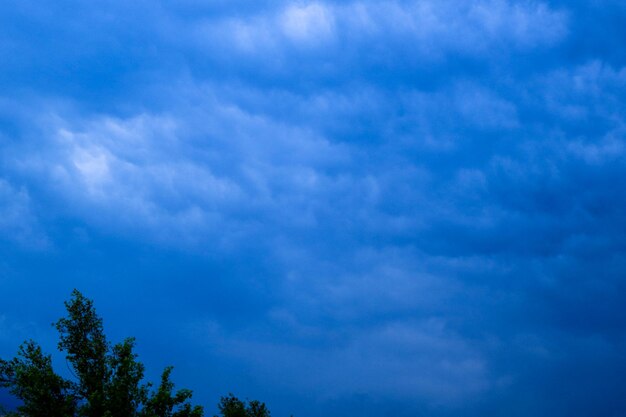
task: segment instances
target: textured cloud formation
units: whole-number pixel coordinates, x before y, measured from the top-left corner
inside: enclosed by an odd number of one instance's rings
[[[7,241],[25,248],[36,249],[45,247],[47,243],[46,235],[39,229],[35,215],[33,213],[29,196],[25,189],[15,189],[11,184],[4,180],[0,180],[0,226],[1,234]]]
[[[61,312],[61,302],[75,286],[96,300],[114,337],[135,334],[147,365],[175,364],[178,375],[206,405],[226,392],[267,400],[276,415],[319,416],[512,415],[563,416],[624,414],[626,403],[621,392],[625,374],[626,230],[626,54],[619,40],[626,37],[626,10],[621,2],[458,1],[296,2],[109,1],[97,4],[67,0],[0,5],[0,149],[0,356],[10,355],[25,333],[38,335],[53,350],[54,333],[46,325]]]

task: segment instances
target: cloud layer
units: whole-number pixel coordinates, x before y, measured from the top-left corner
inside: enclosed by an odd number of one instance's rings
[[[45,3],[28,1],[0,7],[0,119],[0,356],[10,355],[25,333],[34,333],[55,348],[49,324],[74,286],[94,298],[114,336],[135,335],[147,365],[174,363],[180,380],[208,405],[227,391],[267,400],[276,415],[535,415],[539,416],[622,415],[626,405],[620,390],[626,373],[625,340],[626,195],[622,182],[626,172],[626,56],[618,39],[624,39],[626,9],[618,2],[467,1],[291,2],[108,1],[97,4],[68,0]]]

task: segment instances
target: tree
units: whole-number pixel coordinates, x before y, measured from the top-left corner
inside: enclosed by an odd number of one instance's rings
[[[135,340],[132,338],[128,338],[123,342],[114,346],[112,351],[112,355],[108,358],[108,363],[111,374],[111,379],[108,388],[108,395],[107,400],[108,406],[107,412],[111,417],[122,416],[135,416],[142,405],[146,402],[148,394],[148,386],[141,384],[144,374],[144,366],[137,361],[137,356],[133,351]]]
[[[248,417],[270,417],[270,413],[265,404],[257,400],[253,400],[249,402],[247,409],[247,413]]]
[[[247,404],[236,397],[232,393],[227,396],[221,398],[218,407],[220,414],[224,417],[271,417],[270,413],[265,404],[256,400],[249,401]]]
[[[74,415],[77,403],[76,398],[73,393],[74,389],[73,384],[65,380],[54,373],[51,363],[51,356],[43,354],[41,348],[33,341],[26,341],[19,348],[17,357],[9,361],[0,360],[0,386],[10,388],[11,393],[22,400],[24,404],[20,408],[20,414],[32,417],[65,417]]]
[[[106,411],[107,389],[111,382],[112,370],[110,369],[109,346],[103,331],[103,324],[101,318],[97,315],[92,301],[86,298],[75,289],[70,301],[65,302],[68,317],[62,318],[56,323],[56,327],[60,334],[59,350],[66,352],[66,358],[71,365],[78,380],[76,392],[77,396],[84,400],[80,406],[79,415],[87,417],[102,417]]]
[[[70,300],[66,302],[67,316],[59,320],[55,325],[60,335],[58,349],[66,354],[66,360],[75,377],[74,381],[68,381],[54,372],[50,355],[45,355],[35,342],[28,341],[21,345],[15,358],[7,361],[0,359],[0,387],[8,388],[11,394],[21,400],[22,405],[18,407],[18,412],[8,416],[41,417],[203,417],[203,409],[199,406],[192,406],[189,402],[193,393],[185,388],[174,392],[174,384],[170,381],[171,367],[165,369],[158,389],[151,391],[152,385],[144,382],[144,365],[139,362],[134,351],[135,341],[131,337],[111,347],[104,334],[102,319],[97,314],[92,301],[83,296],[79,291],[74,290]]]
[[[158,389],[147,402],[146,406],[141,415],[143,417],[202,417],[203,413],[203,409],[199,406],[192,407],[187,401],[192,395],[192,391],[185,389],[180,390],[174,394],[173,389],[174,385],[170,380],[170,375],[173,367],[167,367],[162,374],[160,385]]]

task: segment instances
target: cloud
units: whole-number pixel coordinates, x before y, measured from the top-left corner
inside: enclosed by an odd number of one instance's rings
[[[39,123],[31,134],[39,136],[41,151],[35,156],[28,154],[16,155],[13,165],[22,175],[43,179],[67,207],[70,215],[79,217],[91,224],[109,228],[114,225],[122,230],[141,231],[160,241],[205,243],[217,238],[226,240],[249,229],[254,230],[256,221],[246,219],[254,211],[272,222],[280,221],[297,226],[307,220],[292,214],[296,207],[313,205],[320,187],[331,186],[335,180],[320,170],[346,160],[349,156],[345,149],[308,130],[286,124],[265,116],[252,114],[232,103],[217,98],[200,106],[189,103],[169,114],[143,114],[122,118],[104,115],[82,116],[56,114],[37,116]]]
[[[40,226],[31,206],[31,200],[27,190],[23,188],[17,189],[5,180],[0,179],[0,235],[5,242],[11,242],[19,245],[27,249],[36,250],[41,250],[46,248],[49,244],[48,238]]]
[[[318,74],[337,74],[349,69],[354,60],[368,67],[421,67],[426,63],[432,65],[455,56],[475,57],[488,59],[497,51],[504,53],[503,48],[514,48],[519,51],[556,44],[566,37],[568,29],[567,14],[540,3],[519,3],[495,0],[460,4],[448,1],[430,2],[396,2],[298,3],[234,17],[199,19],[197,23],[198,42],[212,59],[227,60],[232,65],[240,65],[239,59],[251,59],[256,65],[273,73],[288,74],[289,56],[294,53],[306,60],[321,60],[325,63],[322,68],[318,67]],[[231,46],[226,53],[220,46],[225,43]],[[221,39],[217,45],[212,45],[211,39]]]
[[[485,368],[484,359],[461,339],[446,331],[444,323],[438,320],[427,320],[418,322],[389,323],[360,332],[345,342],[338,341],[322,350],[319,346],[300,346],[253,339],[248,335],[213,335],[207,341],[213,350],[219,350],[223,355],[238,357],[250,364],[259,376],[279,386],[287,386],[314,393],[326,399],[358,392],[373,392],[396,399],[407,400],[417,395],[441,403],[461,401],[486,389]],[[335,371],[339,367],[345,371],[339,374]]]
[[[285,35],[290,39],[296,42],[303,43],[312,43],[323,42],[333,36],[334,28],[333,15],[324,5],[314,3],[304,6],[290,6],[285,10],[280,18],[280,22]]]
[[[1,6],[0,48],[7,53],[0,70],[0,193],[3,318],[50,322],[49,314],[74,285],[95,296],[115,336],[136,333],[146,362],[167,363],[172,355],[184,379],[207,401],[231,390],[268,400],[277,414],[344,415],[358,409],[365,415],[569,415],[619,413],[623,340],[625,218],[624,169],[626,57],[615,42],[622,38],[624,9],[617,3],[480,0],[475,1],[291,2],[111,2],[95,5],[72,1],[42,5]],[[28,309],[16,301],[27,290],[37,304]]]

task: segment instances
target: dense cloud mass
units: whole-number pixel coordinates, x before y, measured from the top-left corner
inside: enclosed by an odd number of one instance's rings
[[[134,1],[25,0],[0,4],[0,267],[0,357],[12,355],[21,340],[34,336],[52,351],[56,334],[48,324],[62,313],[62,303],[74,286],[94,299],[114,337],[137,336],[139,352],[149,368],[172,363],[177,376],[205,405],[227,392],[266,400],[275,415],[316,416],[620,416],[626,414],[626,187],[626,6],[620,1],[423,0],[419,1]]]

